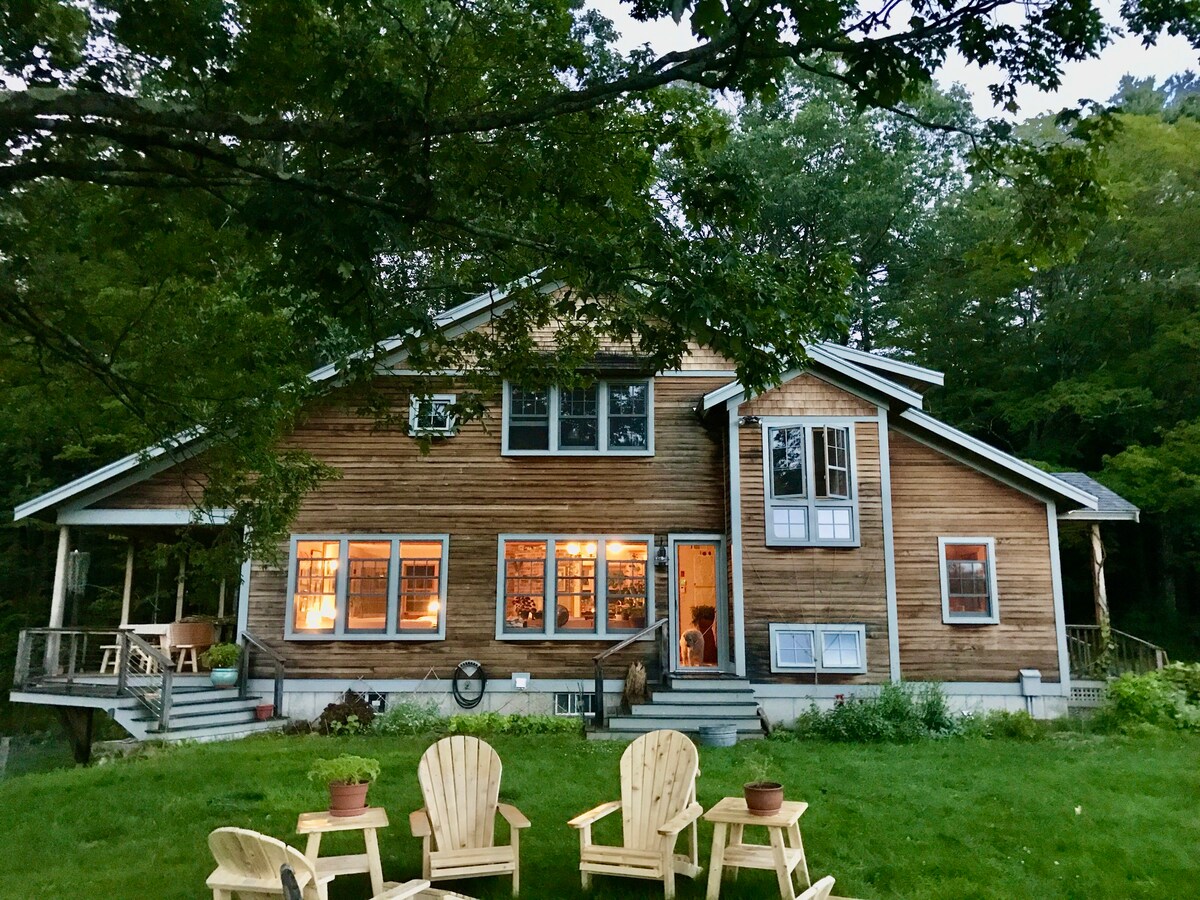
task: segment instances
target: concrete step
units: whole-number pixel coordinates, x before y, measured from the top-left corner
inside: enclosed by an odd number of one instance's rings
[[[638,737],[640,733],[635,731],[615,731],[606,728],[595,730],[589,729],[586,733],[586,740],[604,740],[630,742]],[[755,733],[747,732],[738,732],[738,741],[759,740],[765,737],[760,731]]]
[[[630,712],[634,716],[661,717],[665,716],[695,719],[708,719],[721,720],[731,717],[753,717],[757,719],[757,705],[754,701],[723,703],[718,701],[678,702],[656,699],[654,703],[635,705]]]
[[[753,692],[748,679],[730,678],[726,679],[708,678],[673,677],[670,681],[670,690],[674,691],[689,692],[697,691],[702,692]]]
[[[243,700],[233,699],[217,699],[197,702],[191,701],[181,701],[173,697],[169,718],[170,723],[179,722],[183,724],[199,721],[211,721],[215,724],[229,722],[228,715],[254,717],[256,707],[263,701],[256,697]],[[143,708],[134,718],[137,722],[154,722],[158,720],[150,711]]]
[[[722,724],[732,724],[736,726],[738,733],[761,733],[761,724],[757,716],[723,716],[719,718],[705,717],[692,718],[679,716],[621,715],[607,718],[607,729],[616,732],[636,732],[641,733],[661,729],[669,729],[685,732],[697,733],[701,725]]]
[[[150,732],[149,738],[173,742],[183,740],[188,740],[202,742],[231,739],[278,730],[286,724],[286,719],[276,719],[265,721],[251,720],[250,721],[214,726],[200,726],[177,728],[171,728],[163,733]]]
[[[654,690],[651,695],[651,703],[689,704],[704,705],[712,703],[758,705],[753,690],[739,691],[722,691],[706,692],[698,691]]]

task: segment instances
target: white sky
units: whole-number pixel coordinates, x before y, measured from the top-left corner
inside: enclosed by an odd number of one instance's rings
[[[1170,75],[1200,68],[1200,57],[1183,38],[1163,35],[1155,47],[1144,48],[1138,38],[1120,37],[1102,51],[1098,58],[1068,65],[1065,70],[1062,87],[1053,93],[1043,93],[1032,88],[1024,88],[1017,97],[1021,107],[1018,117],[1023,118],[1073,105],[1082,98],[1105,101],[1113,94],[1122,76],[1128,74],[1143,77],[1153,76],[1160,82]],[[659,53],[691,47],[695,43],[685,20],[677,27],[670,18],[648,23],[637,22],[628,16],[628,7],[617,0],[589,0],[588,4],[601,11],[614,22],[621,36],[618,46],[624,51],[648,43]],[[974,99],[976,114],[985,117],[997,115],[999,111],[993,106],[987,86],[995,77],[995,73],[972,66],[956,55],[941,70],[938,80],[945,85],[957,82],[964,84]],[[1119,4],[1113,0],[1100,0],[1101,7],[1114,22]]]

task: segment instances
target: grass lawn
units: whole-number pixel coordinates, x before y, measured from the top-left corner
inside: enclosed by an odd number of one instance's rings
[[[1200,739],[1174,736],[1132,739],[1064,735],[1034,743],[959,739],[906,746],[865,746],[772,742],[701,751],[700,802],[707,808],[722,796],[739,793],[748,755],[768,750],[791,798],[811,803],[801,825],[813,877],[835,874],[838,894],[861,898],[1173,898],[1197,896],[1200,872]],[[206,895],[202,884],[212,866],[205,839],[219,825],[249,826],[303,847],[294,830],[297,813],[323,807],[324,790],[304,777],[313,758],[347,752],[377,757],[385,770],[370,799],[387,808],[393,825],[380,834],[385,877],[401,881],[419,874],[419,842],[408,833],[407,813],[421,804],[414,768],[430,738],[276,736],[224,744],[184,746],[144,759],[12,778],[0,784],[0,847],[0,896],[15,898],[194,898]],[[617,794],[617,767],[622,745],[557,736],[491,739],[506,765],[501,797],[518,805],[534,822],[522,839],[523,898],[581,897],[577,871],[577,836],[564,825],[569,817]],[[601,898],[661,898],[661,889],[648,882],[596,877],[592,895]],[[772,873],[748,872],[722,889],[723,898],[764,898],[775,893]],[[508,881],[488,877],[456,886],[480,898],[508,897]],[[330,895],[336,900],[368,897],[366,876],[338,878]],[[360,852],[349,835],[326,836],[325,852]],[[703,897],[703,877],[694,883],[681,878],[681,898]],[[712,828],[701,828],[702,862],[707,863]],[[599,829],[600,840],[610,840],[616,829]]]

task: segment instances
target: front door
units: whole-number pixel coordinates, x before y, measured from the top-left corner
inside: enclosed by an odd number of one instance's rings
[[[672,671],[701,673],[725,671],[729,663],[728,620],[723,536],[710,535],[671,535],[670,540],[670,623],[672,639]]]

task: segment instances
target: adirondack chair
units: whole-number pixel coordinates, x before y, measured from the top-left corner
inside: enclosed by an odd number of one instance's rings
[[[208,878],[206,884],[213,892],[213,900],[262,900],[285,897],[280,874],[281,866],[287,865],[292,868],[302,900],[327,900],[327,887],[332,875],[319,879],[312,865],[301,852],[274,838],[247,829],[224,827],[213,830],[209,836],[209,845],[218,867]]]
[[[591,873],[606,874],[663,881],[665,900],[675,897],[675,876],[679,874],[693,878],[699,874],[697,822],[704,810],[696,801],[696,782],[699,772],[697,747],[684,735],[676,731],[662,730],[648,733],[634,740],[621,756],[621,800],[608,802],[570,820],[569,826],[580,831],[580,869],[583,889],[590,888]],[[597,845],[592,840],[592,824],[618,810],[622,810],[623,846]],[[690,854],[681,856],[675,852],[679,834],[691,825]]]
[[[410,815],[411,832],[422,839],[422,878],[433,881],[512,873],[512,896],[519,894],[519,832],[530,825],[529,820],[512,805],[498,803],[502,767],[499,757],[490,744],[473,737],[456,735],[440,740],[426,751],[418,764],[418,779],[426,806]],[[495,846],[495,821],[498,812],[510,826],[510,844]]]
[[[816,882],[799,896],[796,900],[838,900],[838,898],[833,898],[831,892],[836,880],[831,876],[826,876]]]
[[[384,893],[375,896],[370,900],[444,900],[444,898],[461,898],[461,900],[473,900],[462,895],[431,889],[428,881],[414,880],[388,888]],[[295,872],[290,865],[285,864],[281,866],[280,877],[282,883],[284,900],[305,900],[299,887]]]

